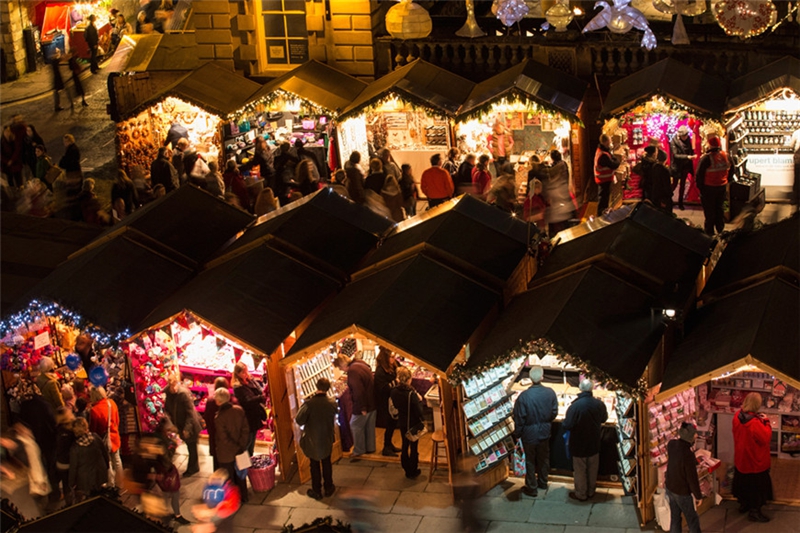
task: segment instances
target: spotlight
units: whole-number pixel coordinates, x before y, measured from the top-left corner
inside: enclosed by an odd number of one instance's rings
[[[674,309],[664,309],[663,312],[664,316],[671,319],[675,317],[676,315],[676,310]]]

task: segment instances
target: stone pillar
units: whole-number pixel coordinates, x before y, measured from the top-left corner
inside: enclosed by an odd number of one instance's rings
[[[192,2],[198,58],[203,62],[208,61],[215,61],[225,64],[233,71],[235,67],[234,60],[234,46],[231,26],[232,12],[234,16],[238,11],[238,2],[229,2],[225,0],[205,0],[198,2]]]
[[[372,6],[369,0],[330,0],[331,21],[326,23],[325,41],[328,63],[345,72],[357,77],[372,79],[375,75],[374,62],[374,49],[371,14]]]
[[[23,28],[30,25],[27,6],[20,0],[0,0],[0,43],[6,62],[6,76],[10,79],[16,79],[27,71],[26,64],[26,53],[23,38]]]

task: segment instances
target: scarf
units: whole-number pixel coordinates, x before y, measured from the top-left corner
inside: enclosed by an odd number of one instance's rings
[[[76,443],[81,446],[86,447],[90,445],[93,441],[93,438],[91,433],[87,433],[77,438],[76,439]]]

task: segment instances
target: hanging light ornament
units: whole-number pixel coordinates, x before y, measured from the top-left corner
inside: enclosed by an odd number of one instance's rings
[[[649,27],[648,21],[642,12],[630,6],[630,0],[613,0],[613,6],[602,0],[595,3],[595,9],[600,5],[603,9],[583,29],[584,33],[606,27],[613,33],[622,34],[626,33],[633,28],[643,31],[641,46],[651,51],[658,45],[655,35]]]
[[[777,9],[773,2],[768,0],[723,0],[713,5],[713,11],[719,25],[723,28],[727,35],[736,36],[745,39],[761,34],[775,24],[777,20]]]
[[[385,20],[386,29],[393,38],[405,40],[425,38],[431,33],[432,27],[432,22],[430,16],[426,10],[411,0],[401,0],[398,4],[389,9],[386,15]]]
[[[479,26],[475,17],[474,0],[465,0],[467,13],[467,19],[463,27],[456,32],[456,35],[469,38],[475,38],[485,36],[486,34]]]
[[[562,32],[566,31],[567,26],[571,23],[574,17],[573,13],[568,4],[568,0],[558,0],[555,4],[549,8],[545,14],[545,18],[550,25],[554,27],[556,32]]]
[[[517,23],[529,13],[529,6],[522,0],[494,0],[492,7],[492,11],[496,16],[505,26],[509,27]]]
[[[673,31],[672,42],[673,45],[689,45],[690,43],[683,21],[683,16],[696,16],[706,12],[706,0],[653,0],[653,7],[662,13],[676,15],[676,19]]]

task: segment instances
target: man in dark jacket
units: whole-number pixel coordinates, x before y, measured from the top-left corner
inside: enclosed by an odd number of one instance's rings
[[[693,160],[697,158],[695,153],[692,140],[689,134],[689,128],[685,125],[678,127],[678,132],[670,141],[671,160],[672,188],[674,192],[676,186],[680,185],[679,189],[678,206],[681,211],[685,208],[683,203],[687,176],[691,173],[694,174]]]
[[[565,431],[570,431],[569,448],[573,463],[575,491],[568,494],[570,498],[581,501],[594,497],[599,466],[599,459],[601,427],[608,417],[606,406],[602,401],[593,397],[593,382],[585,378],[579,385],[580,393],[567,410],[564,422],[562,426]]]
[[[230,391],[226,388],[218,388],[214,393],[214,400],[219,409],[215,419],[215,449],[220,468],[227,469],[230,480],[235,480],[240,492],[242,502],[248,502],[247,482],[245,477],[240,478],[236,472],[235,457],[246,450],[249,439],[249,428],[244,410],[240,407],[230,403]]]
[[[97,61],[99,38],[98,32],[96,26],[94,25],[95,17],[93,14],[88,16],[88,24],[84,32],[84,38],[90,50],[90,69],[92,74],[98,73],[99,69]]]
[[[187,447],[189,456],[186,470],[182,477],[189,477],[199,472],[199,463],[197,446],[201,427],[199,416],[196,411],[190,391],[181,385],[178,376],[172,375],[169,379],[165,401],[165,412],[178,430]],[[224,462],[220,458],[220,463]]]
[[[315,394],[305,401],[297,413],[296,420],[297,424],[303,428],[300,446],[303,452],[310,460],[312,486],[307,492],[307,496],[319,501],[323,496],[323,479],[324,481],[324,495],[329,498],[334,492],[335,488],[332,478],[331,452],[335,438],[334,422],[337,411],[337,406],[335,400],[329,397],[330,381],[326,378],[321,378],[317,381]]]
[[[669,500],[671,514],[670,519],[670,532],[681,532],[681,512],[685,516],[690,533],[700,533],[699,517],[692,500],[692,494],[698,502],[703,499],[699,484],[696,458],[692,448],[696,435],[696,429],[692,423],[683,422],[679,431],[679,439],[670,440],[667,447],[668,461],[665,479],[666,492]]]
[[[347,372],[347,382],[351,392],[353,403],[353,408],[350,423],[354,441],[353,451],[351,457],[351,462],[358,461],[360,455],[375,453],[376,443],[375,439],[376,411],[374,396],[374,378],[370,366],[360,359],[349,360],[345,355],[340,354],[336,362],[340,370]]]
[[[514,406],[513,417],[515,426],[514,439],[521,439],[526,457],[526,477],[523,492],[528,495],[534,497],[538,495],[538,488],[546,490],[548,486],[549,462],[549,441],[551,434],[551,424],[558,414],[558,402],[555,392],[541,384],[543,377],[543,368],[535,365],[530,371],[530,378],[533,383],[527,390],[520,394]]]
[[[610,136],[606,134],[602,134],[599,139],[599,144],[596,151],[594,161],[594,174],[595,182],[598,187],[598,198],[597,215],[600,216],[608,208],[610,200],[611,189],[614,179],[614,172],[621,164],[619,157],[612,153],[612,144]]]
[[[157,158],[151,164],[150,170],[151,184],[154,187],[159,184],[163,185],[167,193],[175,189],[179,186],[178,172],[169,160],[167,147],[161,147],[158,149]]]
[[[175,149],[179,140],[183,138],[188,138],[189,136],[188,130],[177,120],[174,120],[169,129],[166,137],[163,146]]]

